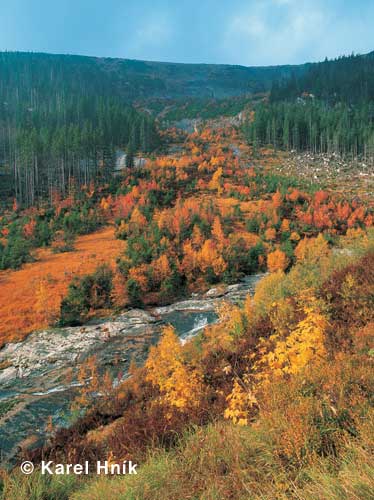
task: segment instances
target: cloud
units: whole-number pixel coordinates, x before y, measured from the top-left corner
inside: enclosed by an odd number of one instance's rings
[[[139,16],[136,21],[129,31],[125,30],[123,34],[125,41],[125,57],[144,59],[157,59],[157,55],[164,50],[171,44],[174,34],[173,24],[169,13],[166,11],[162,12],[150,12],[145,16]]]
[[[230,36],[235,35],[242,35],[255,38],[257,37],[266,35],[268,30],[266,25],[260,16],[254,15],[251,15],[243,17],[241,16],[234,17],[231,22],[229,29],[230,33]]]
[[[295,2],[291,0],[264,0],[260,2],[252,3],[251,7],[236,13],[229,18],[223,40],[223,49],[231,59],[235,58],[237,63],[261,65],[266,64],[278,64],[284,62],[300,62],[300,55],[306,53],[313,53],[313,48],[318,47],[318,41],[326,30],[331,20],[330,13],[323,10],[317,2],[312,3],[301,0]]]
[[[374,15],[374,0],[190,0],[186,2],[171,0],[96,0],[62,0],[56,3],[49,0],[3,0],[0,21],[0,49],[79,53],[83,54],[183,62],[227,63],[235,64],[254,65],[297,63],[320,60],[326,56],[333,57],[354,51],[363,53],[373,49],[372,22]]]
[[[135,43],[139,46],[146,46],[149,44],[163,44],[171,38],[171,32],[170,25],[164,20],[150,20],[146,22],[140,27],[136,30],[135,35]]]

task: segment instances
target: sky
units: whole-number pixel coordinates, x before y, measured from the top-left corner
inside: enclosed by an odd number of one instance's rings
[[[352,53],[364,53],[374,50],[374,0],[1,0],[0,13],[0,50],[47,52],[62,54],[75,54],[148,60],[193,63],[217,63],[251,65],[295,64],[316,61]]]

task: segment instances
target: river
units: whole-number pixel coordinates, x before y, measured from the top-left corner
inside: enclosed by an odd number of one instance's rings
[[[182,342],[186,342],[206,326],[218,321],[216,309],[221,301],[241,302],[248,293],[253,294],[256,284],[264,275],[258,274],[246,277],[238,284],[228,286],[224,289],[213,288],[203,295],[197,295],[186,300],[176,302],[171,305],[148,310],[132,309],[112,318],[78,327],[45,330],[31,334],[24,341],[6,345],[0,351],[0,461],[5,463],[11,460],[22,447],[42,444],[47,435],[46,426],[51,417],[54,425],[65,426],[71,422],[70,406],[78,391],[77,375],[80,367],[90,356],[95,356],[97,365],[101,373],[108,369],[111,373],[115,384],[126,378],[129,364],[132,358],[138,363],[144,362],[150,346],[157,342],[162,328],[165,324],[173,325]]]

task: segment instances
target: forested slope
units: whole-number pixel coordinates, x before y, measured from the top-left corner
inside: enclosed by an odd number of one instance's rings
[[[160,142],[155,124],[148,111],[147,102],[153,98],[160,99],[161,106],[176,99],[192,99],[189,107],[192,114],[197,113],[192,108],[204,109],[204,99],[209,100],[207,116],[215,116],[214,107],[222,108],[220,99],[257,94],[264,95],[271,89],[270,104],[256,106],[255,120],[247,127],[248,138],[255,146],[259,143],[292,149],[304,149],[372,156],[373,144],[373,55],[355,56],[320,63],[295,66],[253,67],[217,65],[164,63],[78,56],[4,52],[0,54],[0,200],[15,198],[21,205],[31,205],[41,198],[52,197],[56,191],[65,195],[73,181],[79,186],[99,177],[106,182],[113,168],[115,150],[119,147],[129,150],[130,156],[136,151],[149,152],[158,147]],[[232,105],[228,101],[222,109],[237,109],[237,100]],[[145,112],[137,111],[131,106],[139,101]]]
[[[271,90],[269,102],[264,102],[257,106],[253,119],[246,124],[246,133],[249,141],[256,147],[262,144],[268,144],[278,148],[291,149],[316,153],[334,153],[342,156],[361,157],[366,161],[373,161],[374,153],[374,52],[363,56],[354,56],[344,57],[331,61],[310,65],[302,75],[294,75],[289,79],[276,81]]]
[[[341,102],[352,103],[365,101],[366,102],[374,99],[374,51],[368,54],[360,56],[354,55],[341,57],[333,60],[326,59],[325,61],[317,64],[310,65],[304,73],[299,75],[293,74],[290,79],[277,81],[273,84],[271,92],[271,101],[288,100],[296,97],[303,92],[312,93],[317,97],[332,102]]]
[[[104,182],[109,178],[114,166],[114,158],[116,147],[126,148],[130,155],[139,150],[146,153],[156,148],[159,144],[159,138],[154,121],[149,115],[138,112],[127,103],[117,98],[89,95],[89,88],[84,86],[71,93],[60,87],[45,89],[34,87],[32,82],[21,82],[7,86],[3,83],[0,93],[0,168],[1,180],[0,195],[3,201],[13,196],[19,204],[30,206],[40,199],[47,198],[51,200],[54,193],[66,195],[73,182],[78,186],[86,184],[100,176]]]
[[[25,96],[30,97],[31,88],[34,96],[44,97],[46,92],[64,90],[66,94],[80,93],[83,89],[86,95],[113,95],[128,100],[143,98],[158,97],[170,98],[190,96],[207,97],[226,97],[270,89],[274,80],[288,77],[292,74],[298,75],[304,72],[307,65],[293,66],[251,67],[227,65],[189,64],[143,61],[125,59],[101,58],[70,55],[57,55],[38,53],[12,53],[2,52],[0,58],[1,88],[23,87]]]

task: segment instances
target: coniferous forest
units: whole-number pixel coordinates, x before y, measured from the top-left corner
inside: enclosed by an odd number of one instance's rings
[[[45,66],[35,65],[32,58],[4,52],[0,57],[0,195],[2,199],[12,197],[22,206],[29,206],[41,199],[52,199],[54,192],[65,196],[73,185],[79,187],[99,178],[106,182],[113,172],[116,148],[122,148],[132,155],[138,151],[148,153],[159,146],[159,139],[154,120],[147,114],[136,111],[127,98],[112,94],[107,80],[95,74],[73,71],[67,76],[68,67],[44,60]],[[85,74],[85,78],[81,79],[81,73]]]
[[[246,123],[245,132],[248,139],[256,148],[260,145],[269,145],[286,150],[309,151],[313,153],[335,153],[342,156],[359,157],[373,161],[374,155],[374,106],[373,102],[374,76],[374,52],[364,56],[350,56],[311,65],[306,72],[299,76],[293,75],[286,80],[275,80],[268,99],[257,106],[254,118]]]

